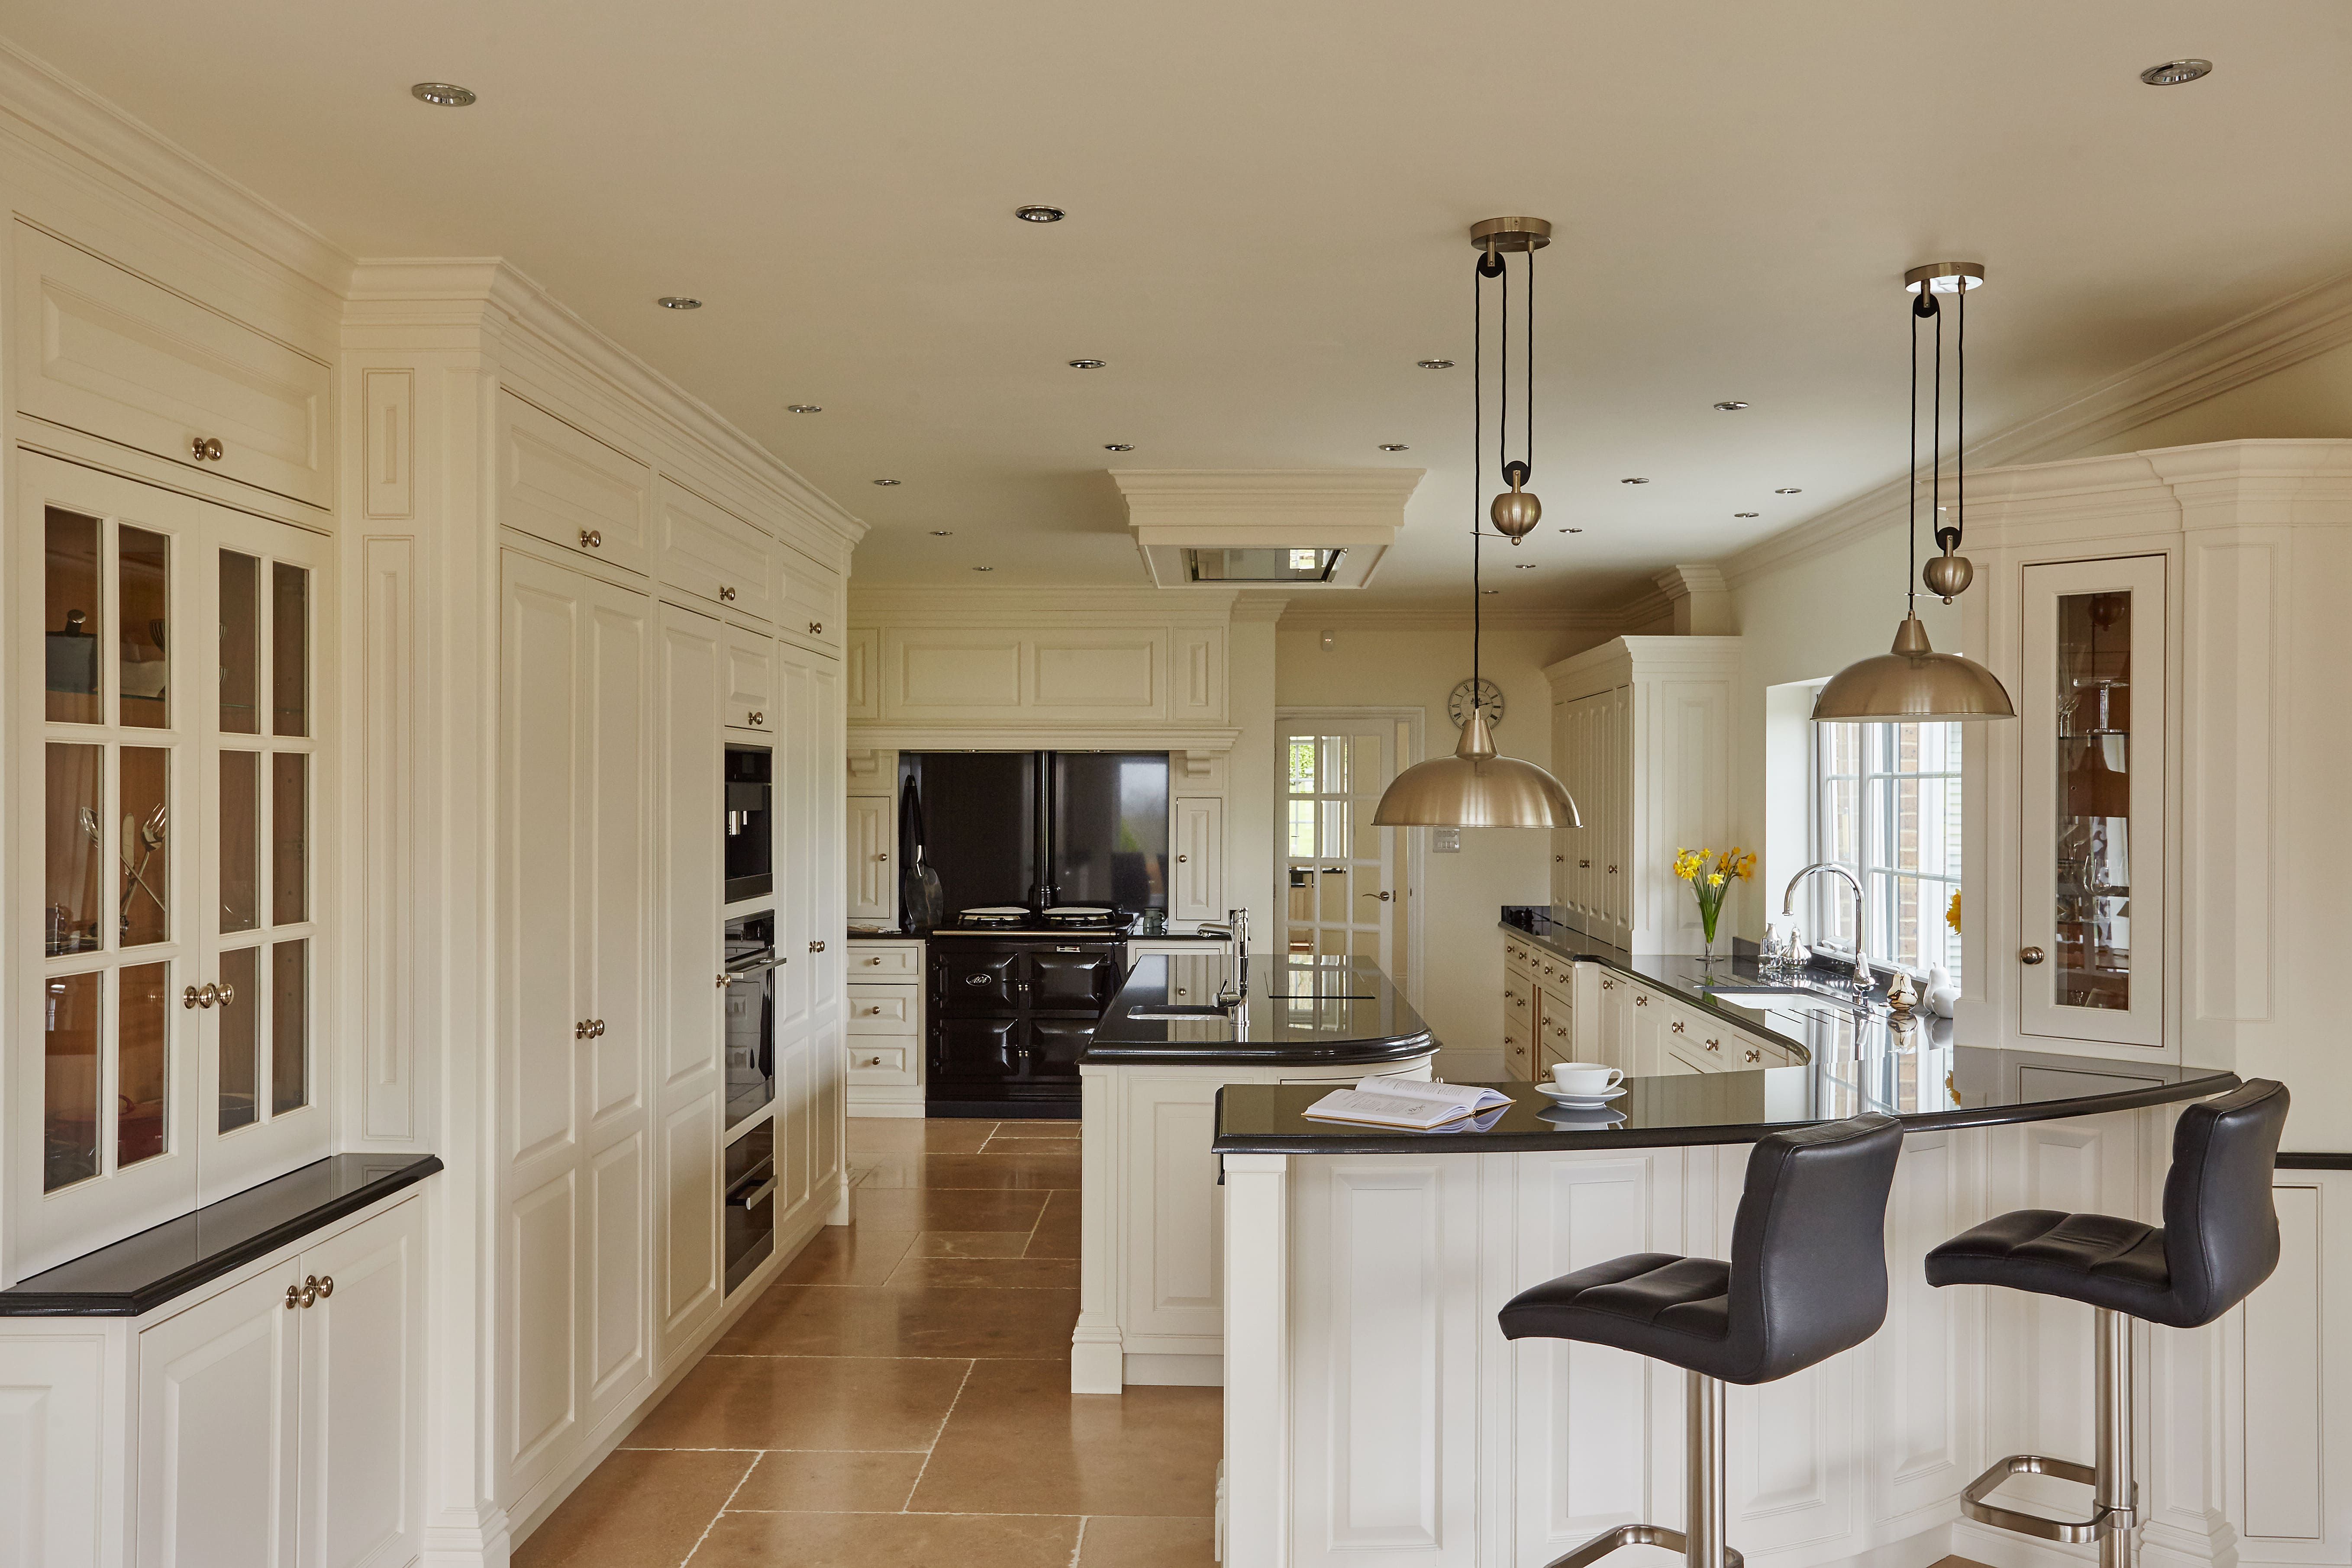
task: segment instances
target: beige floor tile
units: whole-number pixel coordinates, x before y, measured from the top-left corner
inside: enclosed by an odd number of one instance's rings
[[[1016,1258],[906,1257],[885,1282],[895,1290],[943,1287],[1015,1288],[1029,1289],[1077,1288],[1079,1263],[1075,1259]]]
[[[989,1152],[969,1154],[945,1154],[927,1152],[922,1155],[915,1184],[933,1189],[1023,1189],[1064,1188],[1075,1191],[1081,1186],[1081,1157],[1077,1149],[1056,1142],[1040,1144],[1040,1140],[1023,1143],[1000,1143]]]
[[[745,1452],[655,1453],[622,1451],[609,1456],[533,1532],[513,1554],[514,1568],[671,1568],[684,1561],[758,1456]]]
[[[992,1135],[992,1141],[1013,1140],[1076,1140],[1081,1137],[1082,1122],[1074,1119],[1024,1119],[996,1123]]]
[[[897,1512],[903,1509],[928,1456],[918,1452],[772,1451],[764,1453],[728,1505],[730,1511]]]
[[[1050,1359],[1066,1357],[1077,1310],[1076,1289],[1008,1289],[1001,1287],[938,1287],[912,1289],[864,1286],[772,1287],[720,1342],[719,1353],[750,1356],[845,1356]],[[856,1445],[808,1444],[801,1447],[853,1447]]]
[[[1222,1444],[1220,1389],[1131,1386],[1121,1396],[1070,1394],[1066,1367],[1052,1362],[978,1361],[935,1447],[909,1507],[919,1511],[960,1512],[993,1509],[1026,1513],[1112,1514],[1160,1518],[1195,1517],[1213,1511],[1215,1474]]]
[[[1081,1258],[1081,1197],[1077,1192],[1057,1191],[1052,1194],[1023,1256],[1032,1258]]]
[[[1086,1521],[1076,1568],[1214,1568],[1214,1518],[1134,1518],[1097,1515]]]
[[[1034,1228],[1049,1195],[1044,1190],[941,1190],[917,1188],[893,1191],[862,1187],[855,1194],[854,1219],[860,1226],[890,1230],[1029,1231]]]
[[[721,1517],[693,1558],[694,1568],[1068,1568],[1076,1542],[1080,1521],[1075,1518],[832,1513],[730,1513]]]
[[[796,1258],[776,1275],[776,1283],[838,1285],[877,1284],[883,1281],[914,1244],[919,1233],[882,1231],[862,1226],[823,1227]]]
[[[1030,1241],[1029,1234],[1019,1232],[967,1232],[940,1231],[918,1233],[910,1248],[903,1256],[931,1258],[1022,1258]]]
[[[852,1117],[848,1121],[847,1145],[853,1164],[877,1153],[907,1151],[976,1152],[989,1138],[996,1124],[985,1120]]]
[[[908,1451],[929,1447],[963,1383],[970,1364],[967,1361],[835,1357],[736,1356],[715,1354],[705,1359],[626,1440],[630,1448],[775,1448]],[[820,1295],[846,1294],[851,1288],[819,1289]]]

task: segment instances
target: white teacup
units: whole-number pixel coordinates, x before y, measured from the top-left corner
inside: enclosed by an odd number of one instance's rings
[[[1555,1086],[1565,1094],[1598,1098],[1622,1082],[1625,1076],[1622,1069],[1596,1063],[1585,1062],[1553,1063],[1550,1071]]]

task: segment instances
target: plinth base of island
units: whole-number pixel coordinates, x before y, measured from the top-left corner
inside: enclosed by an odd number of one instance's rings
[[[1128,1384],[1217,1386],[1225,1381],[1224,1205],[1218,1157],[1213,1152],[1217,1091],[1227,1083],[1330,1083],[1339,1088],[1374,1075],[1429,1079],[1436,1050],[1433,1045],[1423,1055],[1378,1066],[1083,1064],[1081,1300],[1071,1351],[1071,1392],[1118,1394]]]

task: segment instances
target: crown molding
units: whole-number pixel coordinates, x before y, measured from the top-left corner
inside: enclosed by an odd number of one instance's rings
[[[1472,630],[1472,611],[1429,606],[1402,606],[1385,609],[1376,605],[1350,605],[1328,608],[1319,604],[1292,603],[1280,621],[1285,629],[1421,630]],[[1573,609],[1484,609],[1477,615],[1477,623],[1488,630],[1616,631],[1621,621],[1617,612]]]
[[[1234,624],[1275,624],[1280,621],[1291,601],[1288,595],[1253,593],[1240,593],[1233,602],[1230,618]]]
[[[849,596],[850,624],[859,626],[902,622],[941,622],[968,625],[1132,626],[1141,623],[1202,625],[1252,617],[1237,613],[1247,597],[1235,589],[1195,589],[1178,594],[1148,588],[1067,588],[1058,589],[918,585],[861,587],[853,578]]]
[[[2352,341],[2352,272],[2345,272],[2252,311],[2156,355],[2045,409],[1969,445],[1964,451],[1973,488],[1979,469],[2044,463],[2294,365]],[[1905,515],[1909,476],[1903,476],[1731,555],[1721,564],[1731,585],[1825,554],[1893,524]]]

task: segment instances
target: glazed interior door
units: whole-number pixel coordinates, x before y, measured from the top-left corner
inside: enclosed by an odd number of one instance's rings
[[[2162,1046],[2166,624],[2165,559],[2144,556],[2028,567],[2024,573],[2020,706],[2023,773],[2021,983],[2022,1029],[2031,1035],[2153,1047]]]
[[[1284,733],[1283,869],[1286,902],[1284,947],[1292,956],[1344,955],[1374,961],[1393,977],[1403,974],[1396,917],[1401,894],[1396,835],[1372,826],[1372,815],[1396,768],[1395,725],[1385,720],[1369,720],[1349,724],[1291,724]]]

